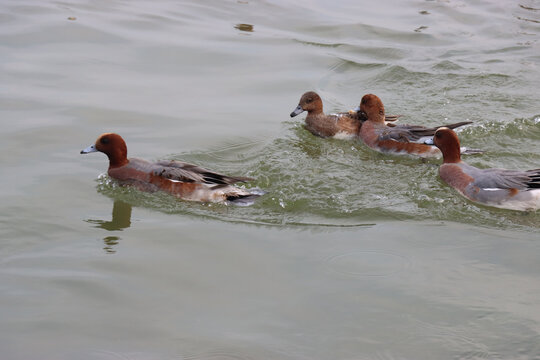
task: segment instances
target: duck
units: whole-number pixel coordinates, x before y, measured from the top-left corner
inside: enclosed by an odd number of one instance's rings
[[[262,194],[234,186],[235,183],[252,181],[252,178],[246,177],[227,176],[192,164],[175,160],[161,160],[153,162],[138,158],[127,158],[127,146],[123,138],[115,133],[104,133],[99,136],[95,143],[80,151],[81,155],[97,152],[101,152],[107,155],[109,160],[108,175],[124,186],[131,186],[143,191],[152,192],[162,190],[186,201],[233,203],[237,205],[251,205],[255,199]]]
[[[299,103],[295,110],[291,112],[290,117],[294,117],[305,111],[309,112],[305,120],[305,125],[306,129],[316,136],[324,138],[350,139],[354,139],[358,137],[359,131],[362,124],[356,111],[343,112],[335,114],[325,114],[323,111],[323,102],[319,95],[313,91],[308,91],[301,96]],[[384,121],[396,121],[399,116],[388,115]]]
[[[460,142],[456,133],[450,128],[442,127],[437,130],[432,138],[427,140],[427,144],[433,144],[443,153],[443,162],[439,169],[439,176],[444,182],[456,190],[460,194],[471,201],[488,206],[499,208],[522,211],[536,211],[540,206],[540,169],[528,170],[524,171],[495,168],[480,169],[461,161]]]
[[[442,125],[430,128],[419,125],[395,124],[388,125],[385,121],[385,113],[384,106],[380,98],[373,94],[366,94],[362,98],[359,106],[354,110],[358,112],[359,118],[363,121],[359,134],[360,139],[369,147],[377,151],[385,153],[391,153],[400,155],[405,154],[424,158],[441,157],[442,153],[438,148],[424,143],[427,138],[431,136],[441,127],[446,127],[452,129],[473,123],[470,121],[465,121],[446,125]],[[468,154],[482,153],[481,150],[463,148],[462,151]]]

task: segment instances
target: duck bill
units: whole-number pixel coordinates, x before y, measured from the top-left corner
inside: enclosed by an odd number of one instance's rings
[[[290,117],[294,117],[298,115],[304,111],[304,110],[299,104],[298,106],[292,113],[291,111]]]
[[[354,108],[353,111],[358,112],[360,111],[360,106],[358,106]]]
[[[429,145],[434,145],[434,143],[433,138],[430,138],[426,140],[425,139],[424,144]]]
[[[95,144],[93,144],[84,149],[80,151],[80,154],[86,154],[96,152],[98,151],[95,146]]]

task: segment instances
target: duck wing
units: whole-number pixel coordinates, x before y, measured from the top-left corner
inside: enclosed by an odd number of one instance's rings
[[[389,139],[402,142],[421,142],[421,139],[425,137],[432,137],[439,128],[443,127],[447,127],[453,129],[464,125],[471,124],[471,121],[465,121],[456,123],[444,125],[433,127],[427,127],[419,125],[407,125],[387,124],[386,128],[382,132],[380,136],[380,140],[387,140]]]
[[[347,112],[341,112],[336,114],[342,116],[347,116],[351,118],[356,120],[363,121],[367,120],[367,116],[359,111],[350,110]],[[398,120],[402,115],[385,115],[385,121],[389,122],[393,122]]]
[[[509,189],[526,190],[540,188],[540,169],[529,170],[525,171],[492,168],[488,169],[480,169],[470,166],[462,167],[465,173],[475,179],[474,184],[480,188],[485,189]]]
[[[219,185],[227,185],[239,182],[245,182],[253,179],[246,177],[234,177],[220,174],[193,164],[174,160],[161,160],[153,164],[152,170],[153,174],[159,176],[173,180],[185,182],[194,182]]]

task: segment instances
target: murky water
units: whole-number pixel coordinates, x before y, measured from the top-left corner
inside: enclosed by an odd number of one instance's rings
[[[469,119],[475,123],[459,132],[464,145],[485,149],[485,154],[466,158],[474,166],[528,169],[540,167],[540,112],[538,90],[540,79],[540,4],[536,1],[306,1],[69,1],[5,0],[0,5],[0,122],[0,165],[3,185],[0,189],[0,350],[5,359],[540,359],[540,214],[514,212],[474,205],[460,197],[437,178],[438,162],[377,154],[358,143],[315,138],[302,127],[302,117],[288,118],[303,91],[315,90],[322,96],[327,113],[354,108],[364,93],[378,93],[390,113],[406,115],[400,121],[428,125]],[[258,180],[245,186],[264,188],[268,193],[251,208],[182,202],[163,194],[148,194],[116,186],[104,174],[108,163],[102,154],[82,156],[78,153],[104,131],[116,131],[126,139],[130,155],[153,159],[180,159],[230,174],[252,176]]]

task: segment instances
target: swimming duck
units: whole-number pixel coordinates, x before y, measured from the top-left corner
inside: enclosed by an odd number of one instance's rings
[[[84,149],[79,153],[84,154],[95,152],[101,152],[107,155],[109,159],[108,175],[116,180],[122,185],[130,185],[140,190],[152,192],[160,190],[170,193],[184,200],[207,202],[230,202],[242,205],[248,205],[261,195],[232,185],[239,182],[246,182],[253,179],[246,177],[234,177],[220,174],[189,163],[173,160],[163,160],[152,162],[137,158],[127,158],[127,145],[120,135],[113,133],[104,133],[98,137],[95,143]]]
[[[381,152],[399,154],[407,154],[417,156],[424,158],[431,157],[441,157],[441,151],[435,147],[425,144],[423,138],[428,137],[433,135],[437,129],[443,126],[450,128],[455,128],[472,123],[471,121],[465,121],[447,125],[443,125],[430,128],[418,125],[394,124],[389,125],[385,121],[385,112],[383,104],[379,97],[373,94],[368,94],[363,96],[359,107],[356,108],[360,117],[363,121],[359,134],[360,137],[367,146]],[[479,150],[471,150],[464,148],[467,153],[473,153],[482,152]]]
[[[345,112],[334,114],[324,114],[322,100],[316,92],[310,91],[303,94],[296,109],[289,116],[294,117],[305,111],[309,112],[305,120],[305,128],[313,134],[324,138],[328,137],[332,137],[340,139],[353,139],[358,137],[359,131],[362,124],[358,115],[355,111]],[[388,115],[384,121],[393,121],[397,120],[398,116]]]
[[[443,163],[439,169],[439,174],[442,180],[452,187],[465,197],[474,202],[494,207],[521,211],[536,210],[540,207],[540,169],[529,170],[525,171],[501,169],[496,168],[480,169],[463,162],[460,155],[460,144],[458,136],[453,130],[444,127],[437,130],[432,139],[427,140],[427,144],[433,144],[441,150],[443,155]]]

